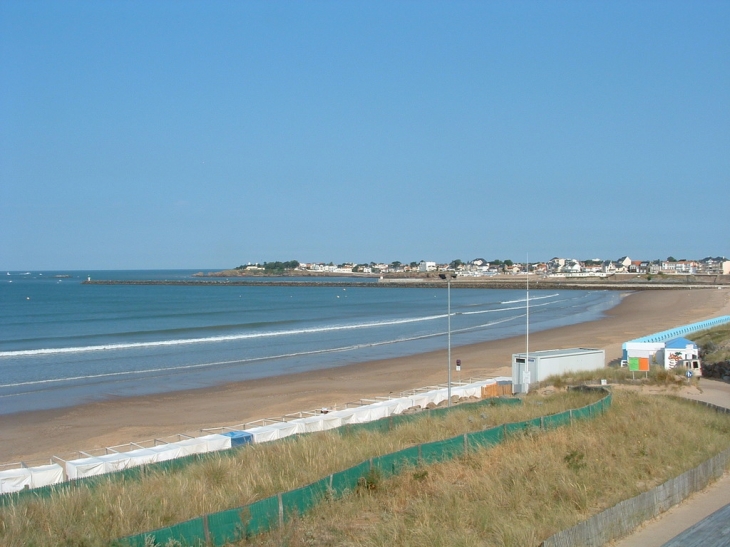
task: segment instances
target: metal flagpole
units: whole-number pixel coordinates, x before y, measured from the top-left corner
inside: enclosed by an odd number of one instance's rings
[[[529,252],[527,256],[526,271],[526,348],[525,369],[527,380],[525,390],[526,394],[529,390],[529,380],[530,376],[529,365]]]
[[[450,286],[451,278],[449,275],[447,278],[447,295],[448,333],[448,353],[447,357],[448,361],[448,386],[447,390],[448,400],[448,407],[452,406],[451,405],[451,322],[450,299]]]
[[[449,408],[451,405],[451,322],[450,299],[450,286],[451,278],[457,275],[449,273],[445,274],[442,273],[438,275],[442,279],[447,280],[447,316],[448,348],[447,352],[448,366],[448,382],[447,386],[448,404]]]

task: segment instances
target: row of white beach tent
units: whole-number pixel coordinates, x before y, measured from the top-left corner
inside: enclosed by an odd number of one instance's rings
[[[0,494],[10,493],[59,483],[64,481],[64,475],[63,468],[57,464],[52,464],[33,467],[22,467],[0,471]]]
[[[35,467],[23,467],[0,471],[0,493],[7,493],[46,486],[72,480],[104,474],[153,463],[166,461],[186,456],[223,450],[248,443],[260,443],[272,441],[298,434],[328,430],[350,424],[361,424],[399,414],[412,407],[426,408],[430,403],[437,405],[448,398],[448,388],[443,387],[396,398],[382,400],[373,403],[255,427],[240,429],[234,427],[220,428],[223,433],[216,433],[145,448],[141,447],[130,451],[108,453],[100,456],[89,456],[63,462],[64,466],[57,463]],[[465,384],[452,386],[452,396],[481,398],[482,386],[511,381],[511,379],[502,377]]]

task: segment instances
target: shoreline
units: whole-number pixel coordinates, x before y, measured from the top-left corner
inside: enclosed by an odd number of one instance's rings
[[[445,349],[398,358],[343,365],[338,367],[163,394],[113,399],[54,410],[33,411],[0,416],[0,463],[23,461],[30,463],[46,461],[53,455],[63,456],[79,450],[88,450],[182,433],[198,432],[202,428],[240,423],[377,396],[445,382],[446,353]],[[621,356],[621,343],[636,337],[709,318],[730,313],[730,290],[641,291],[627,294],[618,305],[604,313],[604,317],[593,321],[530,333],[530,350],[582,347],[594,347],[606,350],[606,362]],[[511,376],[511,354],[524,350],[524,335],[452,348],[452,361],[462,360],[462,378],[492,376]],[[452,380],[458,381],[459,375],[452,372]]]

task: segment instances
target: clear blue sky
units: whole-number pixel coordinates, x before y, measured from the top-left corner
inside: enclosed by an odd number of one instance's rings
[[[730,2],[548,2],[372,2],[32,1],[0,1],[0,269],[224,268],[248,262],[285,260],[345,262],[494,259],[607,258],[699,258],[730,253]]]

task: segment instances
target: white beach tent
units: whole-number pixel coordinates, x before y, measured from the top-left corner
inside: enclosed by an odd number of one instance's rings
[[[37,488],[60,483],[64,481],[63,468],[57,464],[50,464],[41,466],[29,467],[23,467],[0,471],[0,494],[16,492],[29,488]]]
[[[122,452],[107,454],[96,457],[89,457],[66,461],[66,472],[69,480],[105,474],[146,464],[169,460],[193,454],[199,454],[231,448],[231,438],[223,435],[214,434],[201,437],[187,439],[176,442],[144,449],[139,449],[128,452]]]
[[[26,468],[19,468],[17,469],[13,469],[0,471],[0,494],[15,492],[20,491],[26,488],[31,488],[32,482],[30,470]]]
[[[293,423],[301,424],[304,428],[304,432],[315,432],[324,430],[324,426],[323,415],[314,416],[292,420],[291,424]],[[338,421],[341,423],[341,420]]]
[[[27,488],[37,488],[63,482],[63,467],[55,463],[48,465],[40,465],[36,467],[19,467],[15,469],[7,469],[4,471],[0,471],[0,494],[8,494],[12,492],[19,492]]]
[[[29,469],[31,473],[31,479],[32,481],[31,488],[36,488],[58,484],[64,481],[64,477],[63,468],[58,464],[53,463],[53,464],[31,467]]]
[[[231,438],[227,436],[218,434],[213,434],[205,436],[183,440],[170,444],[180,448],[180,456],[185,456],[223,450],[231,448]]]
[[[129,467],[130,458],[120,454],[107,454],[99,457],[89,457],[72,460],[66,462],[66,472],[69,480],[77,479],[99,475],[114,471],[118,471]]]
[[[252,435],[254,443],[259,443],[272,441],[287,437],[292,435],[306,432],[304,423],[295,421],[283,422],[262,426],[245,430]]]

